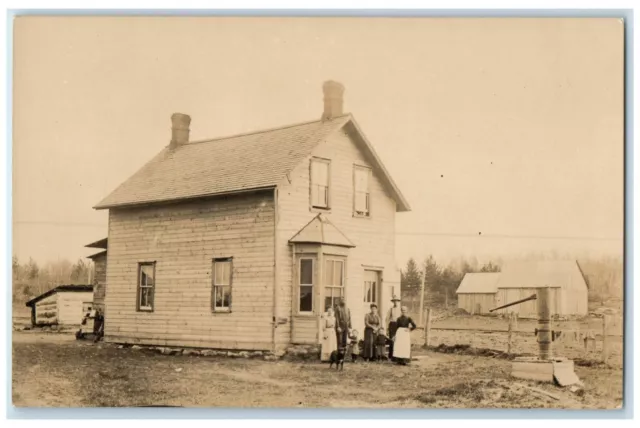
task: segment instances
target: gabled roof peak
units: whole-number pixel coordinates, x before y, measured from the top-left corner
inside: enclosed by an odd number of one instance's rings
[[[321,213],[316,216],[296,233],[289,241],[291,243],[299,243],[332,245],[352,248],[356,246],[334,225],[330,221],[327,217]]]

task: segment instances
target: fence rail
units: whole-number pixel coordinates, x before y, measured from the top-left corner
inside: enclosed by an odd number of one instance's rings
[[[423,331],[424,345],[429,346],[439,336],[443,339],[442,333],[451,332],[455,342],[468,341],[472,344],[482,344],[489,348],[488,342],[495,350],[498,341],[499,343],[496,350],[503,350],[510,354],[518,347],[533,353],[537,352],[537,339],[533,328],[527,330],[518,327],[518,319],[516,314],[512,313],[504,320],[505,328],[441,326],[434,325],[431,309],[427,309],[424,315],[425,325],[417,328]],[[597,358],[606,363],[612,353],[613,348],[622,342],[623,335],[618,333],[612,334],[612,330],[621,326],[613,317],[604,314],[599,325],[583,328],[579,322],[573,321],[555,321],[553,329],[561,333],[554,339],[554,348],[561,353],[568,352],[574,355],[584,357],[591,353],[596,354]],[[487,336],[498,336],[500,340],[493,340],[485,338]],[[473,333],[487,333],[479,337],[472,334]],[[472,333],[465,338],[465,333]],[[446,338],[451,340],[451,336]],[[496,319],[491,320],[495,323]],[[621,348],[619,353],[621,357]]]

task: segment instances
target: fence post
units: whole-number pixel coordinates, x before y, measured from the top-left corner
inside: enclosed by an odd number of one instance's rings
[[[603,314],[602,336],[602,361],[606,363],[608,356],[609,351],[608,347],[609,343],[608,344],[607,334],[608,316],[605,314]]]
[[[512,337],[513,329],[514,317],[514,313],[512,312],[509,317],[508,322],[508,342],[507,353],[510,354],[512,353]]]
[[[431,326],[431,309],[427,307],[426,311],[426,315],[425,317],[426,321],[424,329],[425,344],[425,348],[430,346]]]

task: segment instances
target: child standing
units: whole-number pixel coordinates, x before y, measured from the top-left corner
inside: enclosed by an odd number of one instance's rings
[[[386,353],[386,346],[391,342],[389,338],[385,335],[385,330],[383,327],[379,327],[375,341],[376,349],[376,357],[378,361],[387,360]]]
[[[358,332],[354,328],[349,336],[349,341],[348,351],[350,355],[351,353],[352,362],[355,362],[360,354],[358,337]]]

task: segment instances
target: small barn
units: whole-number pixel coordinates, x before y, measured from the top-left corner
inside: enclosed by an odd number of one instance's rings
[[[458,301],[458,308],[463,309],[470,314],[488,314],[490,309],[496,307],[497,282],[501,273],[466,273],[459,287],[456,292]]]
[[[497,283],[496,306],[526,298],[536,293],[539,288],[550,287],[550,313],[563,316],[568,315],[586,315],[588,311],[588,287],[577,261],[565,260],[542,261],[513,262],[504,266],[499,276]],[[505,313],[512,311],[518,313],[521,318],[537,318],[537,300],[532,300],[497,311]]]
[[[93,273],[91,281],[93,288],[93,303],[95,309],[100,309],[104,314],[105,306],[104,304],[106,291],[106,278],[107,258],[108,238],[103,238],[103,239],[93,242],[85,246],[87,248],[94,248],[103,250],[87,257],[93,261]]]
[[[80,325],[85,313],[92,307],[93,289],[92,285],[60,285],[32,299],[26,303],[26,306],[31,308],[31,321],[32,325]]]

